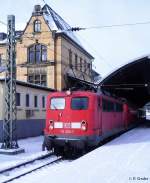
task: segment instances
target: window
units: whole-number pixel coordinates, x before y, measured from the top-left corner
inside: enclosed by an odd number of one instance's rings
[[[77,71],[78,67],[78,57],[76,53],[75,55],[75,68]]]
[[[32,45],[32,46],[28,48],[28,62],[31,64],[39,64],[45,62],[47,59],[47,47],[44,45],[39,44],[36,44]]]
[[[115,104],[112,102],[105,99],[102,100],[102,105],[103,111],[107,112],[111,112],[115,110]]]
[[[123,107],[122,104],[116,103],[115,104],[115,111],[118,112],[122,112],[123,111]]]
[[[33,83],[38,85],[47,86],[47,78],[46,74],[31,74],[33,75],[28,75],[28,81],[29,83]]]
[[[87,70],[86,64],[86,60],[84,60],[84,70],[85,74]]]
[[[26,94],[26,107],[29,107],[29,94]]]
[[[45,96],[42,96],[42,108],[45,108]]]
[[[65,98],[52,98],[51,101],[50,108],[55,110],[60,109],[64,109],[65,107]]]
[[[20,106],[20,93],[16,93],[16,106]]]
[[[71,69],[73,65],[72,64],[72,52],[73,51],[69,50],[69,65]]]
[[[91,64],[89,62],[87,66],[88,72],[92,71],[91,70]]]
[[[82,71],[82,58],[80,58],[80,71]]]
[[[40,20],[35,20],[34,23],[34,32],[41,32],[41,24]]]
[[[2,64],[2,55],[0,53],[0,67]]]
[[[75,110],[84,110],[88,108],[88,98],[86,97],[74,97],[73,99],[72,97],[71,104],[71,108]]]
[[[34,96],[34,107],[38,107],[38,97],[36,96]]]

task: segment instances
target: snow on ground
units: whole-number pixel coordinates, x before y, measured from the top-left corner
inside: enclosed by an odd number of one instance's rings
[[[141,128],[134,129],[124,134],[103,146],[72,162],[66,163],[67,162],[62,162],[58,164],[47,167],[39,171],[33,173],[27,176],[17,180],[13,181],[13,183],[42,183],[40,182],[47,183],[51,182],[56,183],[133,183],[139,183],[143,182],[146,183],[150,183],[150,128],[144,127],[139,127]],[[27,145],[29,150],[33,146]],[[28,144],[28,142],[25,143]]]
[[[25,161],[31,160],[38,156],[40,156],[47,153],[46,151],[44,152],[42,152],[42,148],[43,136],[39,136],[41,137],[36,137],[25,139],[19,140],[19,146],[20,148],[24,148],[25,149],[25,153],[23,153],[15,155],[6,155],[0,154],[0,162],[1,162],[0,166],[0,170],[2,170],[12,166],[16,166],[15,165]],[[0,145],[1,147],[1,143]]]

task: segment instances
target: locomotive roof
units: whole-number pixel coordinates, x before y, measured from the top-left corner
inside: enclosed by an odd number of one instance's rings
[[[74,96],[72,97],[79,96],[88,96],[86,97],[90,96],[88,97],[93,96],[100,96],[104,98],[109,100],[114,101],[122,102],[123,101],[119,98],[115,98],[110,96],[104,95],[105,94],[98,92],[100,93],[96,93],[91,91],[71,91],[71,94],[68,95],[67,92],[69,91],[61,91],[63,92],[58,91],[57,92],[53,92],[49,94],[49,96],[54,97],[61,97]]]

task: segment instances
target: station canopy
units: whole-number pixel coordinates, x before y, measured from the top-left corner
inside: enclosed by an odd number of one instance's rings
[[[121,67],[106,77],[100,82],[101,90],[104,92],[109,93],[114,96],[127,99],[127,101],[133,104],[134,106],[139,108],[144,106],[146,103],[150,102],[150,56],[146,56],[142,57],[135,60]]]

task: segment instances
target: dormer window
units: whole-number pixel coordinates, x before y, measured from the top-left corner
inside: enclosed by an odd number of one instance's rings
[[[35,20],[34,23],[34,32],[41,32],[41,21],[39,20]]]

